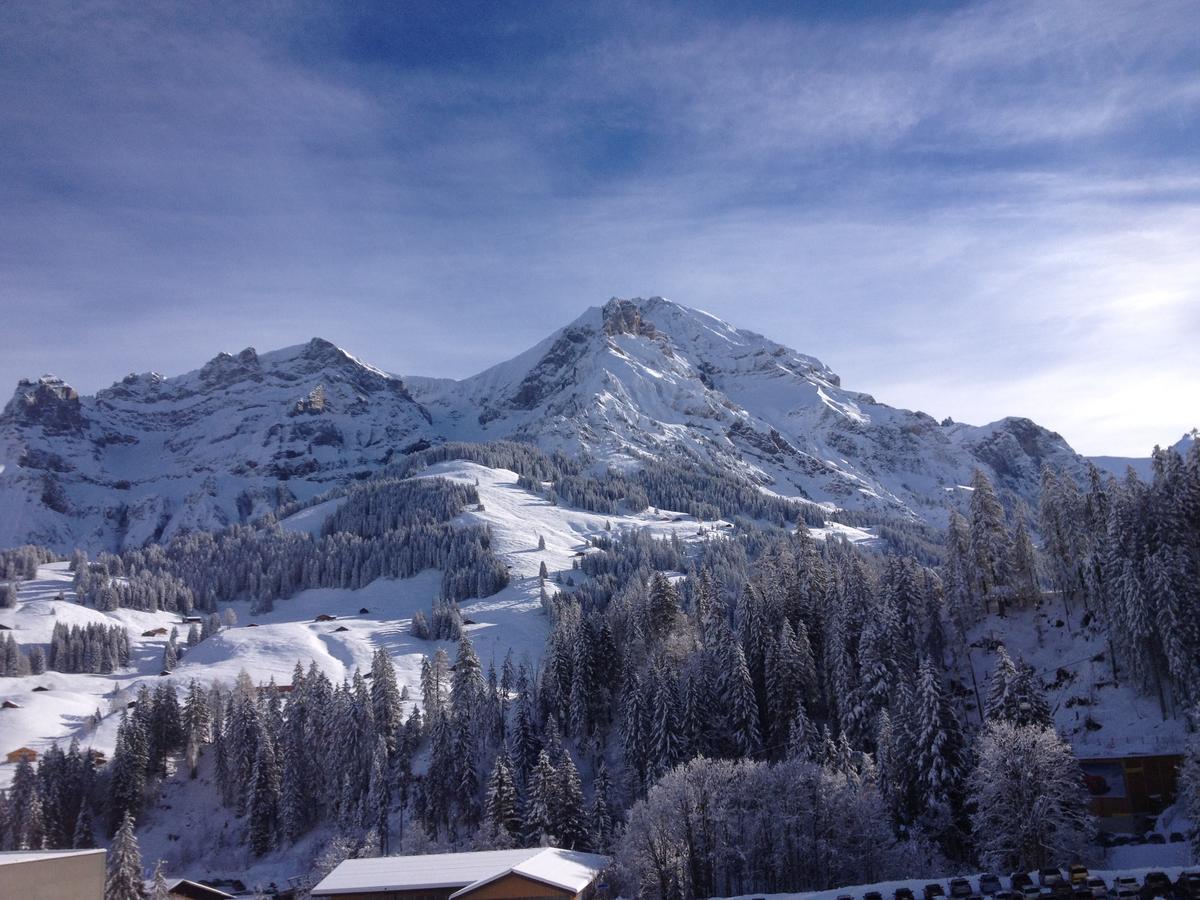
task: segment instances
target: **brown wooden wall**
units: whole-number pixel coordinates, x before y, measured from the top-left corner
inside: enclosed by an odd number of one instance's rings
[[[510,874],[481,886],[474,891],[461,895],[460,900],[571,900],[575,895],[515,873]]]
[[[314,898],[343,896],[358,900],[448,900],[451,894],[460,889],[458,886],[440,889],[428,889],[408,891],[388,891],[364,893],[356,893],[352,895],[333,895],[313,894]]]

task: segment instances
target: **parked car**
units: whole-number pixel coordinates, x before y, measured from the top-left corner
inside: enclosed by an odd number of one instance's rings
[[[1063,881],[1062,872],[1056,868],[1045,868],[1038,871],[1038,879],[1040,884],[1044,887],[1052,887],[1056,884]]]
[[[934,900],[934,898],[945,897],[945,890],[939,882],[932,882],[926,884],[923,889],[923,894],[924,900]]]
[[[1042,889],[1036,884],[1031,881],[1022,887],[1021,891],[1023,898],[1038,898],[1042,896]]]
[[[882,894],[877,891],[869,891],[863,894],[863,900],[883,900]]]
[[[1097,900],[1102,900],[1108,896],[1108,890],[1107,886],[1103,880],[1094,876],[1090,876],[1086,883],[1091,892],[1093,897]]]
[[[950,897],[955,898],[966,898],[971,896],[973,892],[971,883],[966,878],[954,878],[950,880]]]
[[[1085,884],[1083,885],[1077,885],[1072,889],[1071,894],[1073,900],[1094,900],[1093,894],[1090,888]]]
[[[848,894],[842,894],[837,896],[836,900],[854,900],[853,896]]]
[[[894,893],[894,900],[915,900],[913,891],[907,887],[900,887]]]
[[[1131,876],[1117,876],[1113,882],[1113,895],[1119,900],[1131,900],[1131,898],[1141,898],[1140,885],[1137,879]]]
[[[1019,892],[1011,890],[999,890],[992,896],[992,900],[1021,900],[1022,895]]]
[[[1148,872],[1144,877],[1141,895],[1148,900],[1155,897],[1167,898],[1169,900],[1174,897],[1174,888],[1169,878],[1164,872],[1158,871]]]
[[[1072,885],[1086,885],[1090,874],[1089,870],[1086,866],[1079,864],[1074,864],[1069,867],[1068,872],[1068,878]]]
[[[979,880],[979,888],[981,893],[987,895],[996,895],[1001,889],[1001,883],[999,877],[994,874],[982,874]]]
[[[1010,882],[1014,891],[1023,891],[1024,887],[1033,883],[1031,876],[1027,873],[1023,872],[1015,872],[1010,875]]]
[[[1060,880],[1050,885],[1048,892],[1049,896],[1063,900],[1073,897],[1073,887],[1067,880]]]
[[[1191,898],[1200,898],[1200,872],[1192,871],[1183,871],[1175,882],[1175,896],[1181,900],[1191,900]]]

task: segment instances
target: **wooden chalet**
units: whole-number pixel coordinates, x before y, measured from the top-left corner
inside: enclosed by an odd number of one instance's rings
[[[39,755],[37,751],[28,747],[20,747],[6,754],[6,761],[9,763],[18,763],[22,761],[35,762]]]

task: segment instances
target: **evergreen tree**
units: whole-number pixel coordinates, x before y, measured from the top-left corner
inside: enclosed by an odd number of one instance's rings
[[[612,787],[606,766],[601,759],[593,785],[593,796],[588,815],[591,832],[590,841],[592,848],[599,852],[607,851],[611,846],[615,823],[615,815],[611,798]]]
[[[520,814],[519,799],[512,769],[512,764],[507,754],[503,752],[497,756],[492,774],[487,784],[484,813],[487,821],[490,822],[496,834],[504,837],[503,843],[510,846],[520,839],[523,826]]]
[[[104,900],[144,900],[145,892],[141,859],[137,839],[134,833],[134,819],[131,813],[125,812],[117,829],[112,844],[107,855],[107,871],[105,883]]]
[[[976,469],[971,481],[970,520],[970,541],[975,573],[981,597],[985,603],[995,602],[997,612],[1003,617],[1009,595],[1009,578],[1006,566],[1011,554],[1003,509],[991,483],[981,469]]]
[[[250,780],[250,795],[248,833],[251,850],[257,856],[262,856],[275,847],[278,822],[280,795],[280,772],[272,737],[263,731],[258,742],[256,758]]]
[[[524,823],[527,841],[533,845],[546,844],[552,839],[555,822],[555,811],[557,804],[557,783],[556,772],[548,754],[544,748],[539,754],[529,778],[527,803]]]
[[[163,871],[163,861],[159,860],[156,864],[154,870],[149,891],[147,895],[147,900],[170,900],[168,886],[165,875]]]
[[[553,832],[557,846],[571,850],[585,850],[589,848],[589,839],[582,787],[577,769],[569,753],[564,753],[562,761],[557,770],[556,779],[554,822]]]

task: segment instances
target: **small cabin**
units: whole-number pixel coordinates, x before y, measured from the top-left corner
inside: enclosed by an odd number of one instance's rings
[[[349,631],[348,627],[343,625],[339,625],[334,631],[336,633]]]
[[[251,628],[258,627],[259,627],[258,623],[255,623],[251,622],[253,623],[248,623],[245,627]]]
[[[316,622],[324,622],[335,621],[337,618],[337,616],[323,613],[318,615],[315,619]]]
[[[50,690],[50,688],[44,685],[40,685],[33,688],[31,692],[46,692]]]
[[[203,624],[203,617],[191,615],[193,616],[186,616],[182,617],[182,624]]]
[[[0,708],[7,709],[18,709],[22,708],[19,704],[11,700],[7,699],[0,704]]]
[[[7,631],[13,630],[11,626],[1,623],[0,624],[0,630]]]
[[[168,878],[166,882],[167,888],[167,897],[171,900],[224,900],[235,896],[207,884],[180,878],[172,879]],[[153,882],[147,880],[146,885],[147,895],[149,895]]]
[[[165,636],[169,633],[165,627],[159,627],[154,629],[148,630],[142,633],[142,637],[148,637],[146,638],[154,637]]]
[[[366,607],[362,607],[359,611],[359,615],[364,615],[369,614],[370,610]]]
[[[21,747],[6,754],[6,761],[9,763],[18,763],[24,761],[32,763],[36,761],[39,755],[37,751],[27,747]]]

